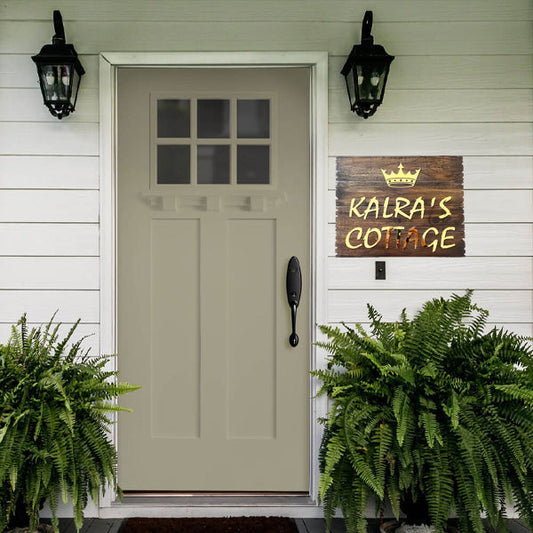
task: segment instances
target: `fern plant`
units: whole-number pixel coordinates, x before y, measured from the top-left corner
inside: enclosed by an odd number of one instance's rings
[[[121,408],[114,404],[115,397],[139,388],[126,383],[116,383],[116,372],[107,370],[108,356],[91,357],[81,347],[82,339],[68,346],[78,323],[73,326],[64,339],[59,340],[58,331],[60,325],[52,326],[52,320],[45,326],[28,331],[25,314],[18,323],[19,329],[13,326],[11,336],[6,345],[0,345],[0,528],[28,525],[33,532],[39,521],[39,510],[47,499],[53,514],[52,524],[55,532],[59,532],[56,512],[59,496],[66,503],[69,495],[72,500],[74,520],[78,532],[83,522],[83,510],[87,504],[89,495],[96,501],[100,490],[109,484],[118,491],[116,475],[117,453],[109,438],[110,416]]]
[[[506,501],[511,501],[523,520],[533,528],[533,353],[528,340],[498,328],[484,334],[488,313],[472,303],[472,292],[429,301],[410,320],[403,311],[399,322],[389,323],[369,304],[370,334],[359,325],[354,328],[320,327],[329,340],[317,344],[328,350],[327,368],[313,372],[322,382],[320,393],[330,396],[331,406],[328,417],[322,421],[325,427],[320,453],[320,497],[323,504],[328,530],[336,508],[342,509],[348,533],[366,532],[365,511],[369,497],[375,497],[380,508],[389,501],[397,520],[401,509],[407,513],[407,523],[418,523],[417,516],[429,516],[436,532],[444,532],[451,511],[457,512],[461,533],[483,533],[481,511],[485,512],[491,525],[505,531]]]

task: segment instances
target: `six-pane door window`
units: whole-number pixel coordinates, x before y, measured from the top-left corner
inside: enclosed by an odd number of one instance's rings
[[[272,153],[271,99],[231,98],[161,98],[156,100],[155,155],[155,183],[161,185],[187,184],[210,185],[228,184],[247,185],[267,185],[271,183]]]

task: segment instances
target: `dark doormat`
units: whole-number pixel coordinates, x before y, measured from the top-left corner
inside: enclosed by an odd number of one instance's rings
[[[129,518],[120,533],[299,533],[294,520],[286,517],[231,517],[229,518]]]

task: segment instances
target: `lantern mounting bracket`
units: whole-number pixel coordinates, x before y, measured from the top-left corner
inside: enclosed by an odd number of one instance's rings
[[[371,33],[373,21],[373,11],[366,11],[363,20],[362,25],[362,29],[361,44],[373,44],[374,39]]]
[[[54,10],[53,14],[54,28],[55,34],[52,40],[53,44],[62,44],[66,42],[64,27],[61,14],[59,10]]]

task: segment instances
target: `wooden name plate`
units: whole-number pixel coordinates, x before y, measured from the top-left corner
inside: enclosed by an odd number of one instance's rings
[[[345,257],[414,256],[428,257],[465,256],[464,229],[463,162],[460,156],[412,157],[393,157],[338,157],[336,163],[337,178],[336,195],[336,255]]]

